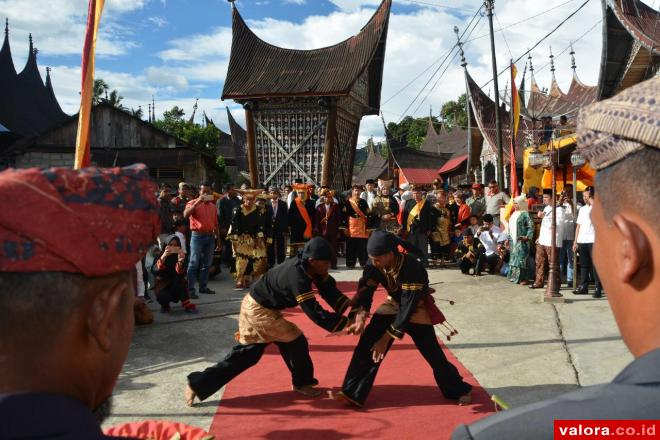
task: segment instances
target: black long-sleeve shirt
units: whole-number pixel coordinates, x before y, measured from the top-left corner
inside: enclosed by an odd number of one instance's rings
[[[399,311],[394,321],[387,331],[393,338],[402,339],[410,318],[421,299],[428,294],[428,287],[429,283],[427,271],[419,258],[410,254],[399,254],[395,268],[386,273],[378,269],[369,262],[363,270],[363,274],[358,284],[359,297],[352,310],[362,308],[368,312],[371,307],[374,293],[379,284],[383,285],[392,299],[399,304]]]
[[[338,290],[334,279],[330,276],[326,279],[312,278],[305,272],[305,262],[299,257],[294,257],[271,269],[252,286],[250,293],[253,299],[266,308],[278,310],[300,306],[307,316],[318,325],[328,331],[333,332],[342,330],[348,323],[348,318],[342,315],[349,305],[349,299]],[[312,283],[316,286],[320,295],[329,306],[333,309],[334,313],[325,310],[318,302],[312,288]]]

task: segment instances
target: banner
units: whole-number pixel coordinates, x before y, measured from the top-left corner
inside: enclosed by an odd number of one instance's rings
[[[81,99],[78,124],[75,155],[74,162],[74,169],[78,169],[86,167],[90,165],[90,121],[93,101],[95,53],[96,41],[102,12],[105,0],[89,0],[87,25],[82,56],[82,76]]]

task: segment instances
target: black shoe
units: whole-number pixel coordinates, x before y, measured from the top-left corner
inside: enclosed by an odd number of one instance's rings
[[[587,289],[586,289],[582,287],[579,287],[572,292],[576,295],[586,295],[588,294]]]
[[[199,289],[199,292],[205,294],[215,294],[216,292],[208,288],[203,288],[205,289]]]
[[[598,298],[602,298],[603,296],[602,292],[600,291],[596,291],[592,296],[592,297],[597,299]]]

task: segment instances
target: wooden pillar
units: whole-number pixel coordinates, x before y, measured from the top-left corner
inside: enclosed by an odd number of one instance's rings
[[[259,184],[259,179],[257,163],[257,159],[255,135],[255,126],[251,107],[248,106],[245,110],[246,122],[247,144],[248,168],[250,176],[250,186],[256,189]]]
[[[333,99],[330,103],[326,125],[324,152],[322,167],[322,174],[321,185],[326,186],[336,185],[336,182],[332,182],[332,159],[334,155],[334,152],[337,147],[337,132],[336,128],[337,112],[336,102]]]

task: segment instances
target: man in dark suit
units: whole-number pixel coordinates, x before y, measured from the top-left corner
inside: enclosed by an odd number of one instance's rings
[[[268,246],[267,254],[268,256],[268,265],[270,269],[273,265],[282,263],[286,257],[285,252],[285,233],[288,227],[288,211],[286,203],[280,199],[280,193],[278,187],[270,186],[269,191],[271,199],[266,205],[268,211],[270,215],[271,221],[272,241]]]
[[[330,245],[332,250],[331,269],[337,269],[337,242],[341,220],[341,209],[335,201],[333,192],[328,189],[323,189],[320,195],[320,202],[316,208],[316,213],[314,223],[314,235],[323,237]]]
[[[242,204],[238,197],[233,184],[228,183],[225,188],[225,196],[217,203],[219,230],[220,228],[220,237],[223,243],[222,254],[221,260],[225,263],[230,270],[230,274],[235,272],[235,262],[233,257],[231,241],[228,240],[227,235],[232,219],[234,210]]]
[[[428,237],[433,229],[432,207],[431,203],[427,203],[425,198],[423,198],[421,186],[414,185],[412,189],[414,199],[406,201],[404,208],[402,219],[403,227],[407,235],[407,239],[422,251],[422,260],[425,266],[428,265]]]

